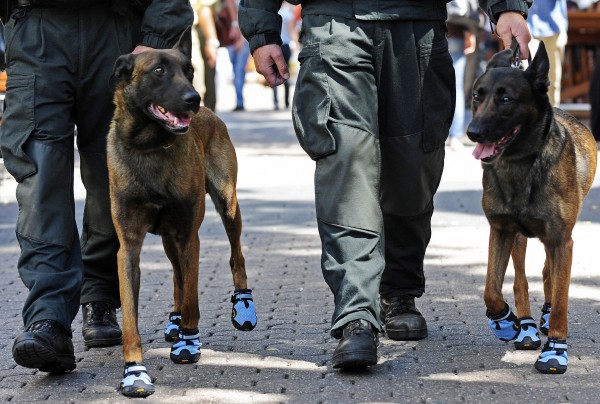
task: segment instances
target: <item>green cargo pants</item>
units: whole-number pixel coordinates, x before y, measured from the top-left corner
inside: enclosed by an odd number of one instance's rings
[[[294,98],[293,117],[296,133],[302,147],[316,163],[315,180],[316,211],[322,247],[322,273],[334,296],[335,306],[332,321],[332,334],[352,320],[365,319],[380,329],[378,296],[389,297],[401,295],[421,296],[425,288],[423,265],[425,251],[430,239],[433,198],[439,184],[443,168],[444,148],[454,110],[454,73],[445,35],[444,21],[367,21],[307,14],[303,20],[301,37],[300,68]]]
[[[69,10],[50,7],[32,8],[9,21],[5,31],[8,68],[8,78],[3,125],[0,129],[0,143],[7,170],[16,178],[19,209],[16,231],[21,250],[18,268],[22,280],[29,290],[23,309],[24,327],[43,319],[57,320],[68,330],[81,304],[93,301],[104,301],[120,307],[116,255],[119,245],[111,219],[106,158],[106,137],[113,111],[112,96],[109,80],[114,62],[119,55],[130,52],[138,41],[139,17],[118,15],[101,4],[76,10]],[[74,145],[76,139],[82,180],[86,190],[81,239],[76,224],[74,193]]]

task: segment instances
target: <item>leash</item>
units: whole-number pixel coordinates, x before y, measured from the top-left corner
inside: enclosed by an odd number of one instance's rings
[[[522,70],[524,69],[520,56],[520,48],[518,43],[514,37],[513,36],[510,49],[512,50],[513,54],[513,55],[511,59],[511,67],[516,68]],[[531,51],[528,56],[528,64],[530,64],[532,59],[531,58]]]

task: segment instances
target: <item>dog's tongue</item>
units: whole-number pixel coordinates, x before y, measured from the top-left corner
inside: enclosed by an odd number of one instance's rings
[[[477,143],[474,150],[472,154],[476,159],[483,159],[494,155],[494,153],[495,145],[486,145],[479,143]]]

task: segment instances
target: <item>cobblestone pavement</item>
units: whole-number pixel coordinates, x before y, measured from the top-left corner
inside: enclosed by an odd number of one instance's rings
[[[312,183],[314,165],[297,145],[288,111],[271,112],[268,105],[247,102],[247,113],[219,112],[228,125],[239,156],[238,194],[244,219],[243,241],[250,285],[253,289],[260,322],[253,332],[237,332],[230,323],[231,276],[228,267],[229,249],[223,228],[210,204],[201,231],[200,291],[202,356],[199,364],[177,365],[169,361],[169,347],[161,335],[172,302],[172,276],[159,237],[147,236],[142,255],[142,289],[140,299],[140,329],[149,373],[156,378],[156,392],[146,402],[285,403],[413,402],[432,403],[478,402],[597,402],[600,367],[600,270],[596,254],[600,232],[600,190],[598,182],[588,197],[573,237],[575,242],[569,314],[570,367],[565,375],[541,375],[532,367],[538,352],[514,351],[512,344],[497,341],[488,330],[482,295],[486,267],[488,227],[481,210],[481,168],[470,155],[471,145],[460,151],[447,150],[446,168],[435,202],[432,237],[425,264],[427,292],[416,304],[428,320],[429,337],[417,342],[397,342],[381,337],[379,365],[362,372],[340,372],[332,369],[330,359],[337,342],[328,335],[333,299],[320,273],[320,245],[316,229]],[[17,211],[14,199],[14,182],[4,178],[0,192],[0,322],[4,331],[0,336],[0,401],[15,402],[46,401],[54,403],[119,403],[130,402],[116,391],[122,372],[122,347],[85,350],[81,334],[81,315],[72,324],[78,368],[70,374],[54,376],[14,365],[11,354],[12,341],[22,330],[20,309],[27,293],[17,274],[18,245],[13,234]],[[543,247],[531,241],[527,262],[534,315],[543,304],[541,277]],[[511,285],[514,272],[509,268],[505,290],[508,301],[512,304]],[[270,96],[270,89],[256,87],[251,94],[264,98]],[[77,188],[78,212],[82,211],[82,189]]]

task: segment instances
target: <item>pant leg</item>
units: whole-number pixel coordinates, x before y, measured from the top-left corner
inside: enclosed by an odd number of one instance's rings
[[[86,189],[86,196],[82,226],[81,245],[84,268],[84,280],[82,290],[81,305],[92,301],[104,301],[119,307],[120,303],[116,254],[119,248],[119,243],[112,221],[110,209],[108,174],[106,155],[106,137],[114,110],[111,89],[107,86],[115,61],[119,55],[132,51],[136,40],[132,33],[135,29],[123,30],[122,27],[134,25],[125,17],[114,13],[104,6],[92,6],[81,10],[78,16],[80,25],[87,28],[81,32],[81,52],[83,56],[80,78],[77,83],[75,114],[78,131],[77,142],[80,159],[81,178]]]
[[[315,182],[315,197],[318,228],[322,244],[321,266],[324,278],[334,295],[335,307],[332,319],[332,334],[337,337],[339,328],[352,320],[365,319],[380,329],[377,304],[380,277],[384,266],[384,255],[382,241],[383,222],[379,202],[379,185],[380,157],[379,153],[377,100],[364,94],[376,94],[375,70],[372,62],[373,48],[371,38],[373,23],[322,16],[308,15],[303,20],[302,49],[299,55],[300,69],[294,98],[292,115],[297,136],[302,147],[316,161]]]
[[[433,211],[433,198],[441,179],[445,155],[444,144],[448,134],[455,108],[455,78],[445,33],[444,21],[398,21],[381,24],[383,43],[379,55],[380,59],[378,77],[380,140],[382,168],[380,193],[385,232],[385,269],[381,280],[380,293],[384,298],[402,295],[421,296],[425,289],[423,262],[431,234],[431,218]]]
[[[243,88],[245,83],[246,67],[250,53],[249,45],[246,41],[237,51],[233,45],[229,46],[228,49],[233,68],[234,80],[234,86],[236,93],[236,106],[240,107],[244,107]]]
[[[203,102],[204,106],[215,112],[216,106],[216,67],[211,67],[208,63],[208,59],[207,55],[205,51],[206,46],[206,40],[203,35],[199,35],[200,48],[204,66],[204,81],[205,91],[202,97]],[[201,34],[201,30],[199,33]]]
[[[77,33],[73,20],[56,21],[49,10],[43,13],[41,9],[32,9],[22,18],[10,21],[6,28],[9,79],[4,123],[0,128],[0,138],[6,169],[17,179],[17,198],[19,209],[16,231],[21,250],[18,265],[19,275],[29,291],[23,307],[23,320],[26,328],[36,321],[50,319],[58,321],[68,330],[78,310],[82,276],[82,265],[75,216],[73,193],[73,103],[74,61],[77,57],[71,44],[65,43],[64,38],[74,37]]]

